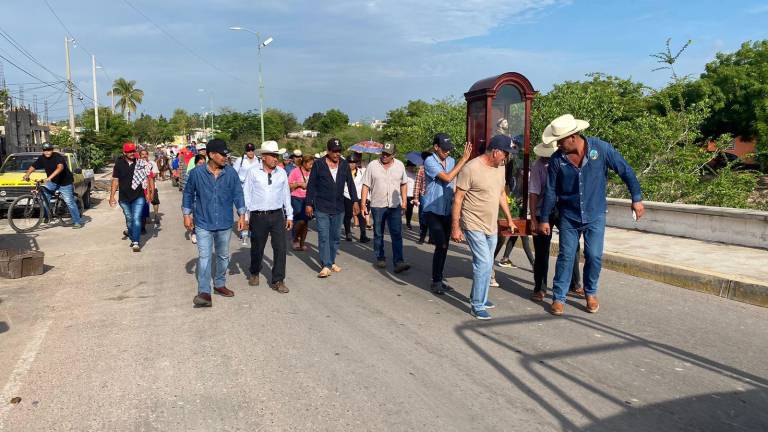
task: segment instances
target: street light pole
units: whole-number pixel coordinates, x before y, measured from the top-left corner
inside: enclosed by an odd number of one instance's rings
[[[199,88],[198,91],[204,93],[208,93],[209,95],[209,103],[211,118],[211,132],[210,136],[212,139],[214,132],[214,107],[213,94],[212,92],[202,88]],[[205,122],[204,124],[204,129],[205,127]]]
[[[66,70],[67,91],[68,111],[69,121],[70,135],[74,140],[76,136],[75,127],[75,121],[74,108],[73,93],[71,77],[70,58],[69,45],[70,39],[67,37],[65,37]]]
[[[100,130],[99,122],[98,101],[98,97],[96,75],[96,66],[95,55],[92,55],[92,64],[93,86],[94,112],[95,118],[95,131],[98,133]]]
[[[230,30],[239,31],[245,31],[253,34],[257,37],[258,47],[258,63],[259,85],[260,113],[260,120],[261,140],[263,144],[265,139],[264,120],[264,107],[263,98],[264,100],[263,91],[264,89],[263,80],[261,54],[261,49],[267,46],[273,41],[273,37],[269,37],[262,42],[260,34],[251,30],[240,26],[234,26],[229,28]]]

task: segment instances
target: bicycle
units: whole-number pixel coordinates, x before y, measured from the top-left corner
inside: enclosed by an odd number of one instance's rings
[[[68,207],[61,196],[59,190],[51,194],[54,200],[52,204],[48,201],[44,195],[43,190],[50,191],[42,185],[42,180],[36,180],[34,189],[28,194],[20,196],[13,201],[9,207],[7,212],[7,216],[10,226],[18,233],[23,233],[31,231],[37,228],[43,221],[47,214],[49,220],[57,219],[59,223],[65,226],[72,226],[72,217]],[[82,215],[84,208],[82,200],[79,196],[75,195],[74,197],[81,215]]]

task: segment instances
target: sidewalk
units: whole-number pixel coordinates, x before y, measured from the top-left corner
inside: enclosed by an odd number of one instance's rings
[[[609,227],[606,228],[603,267],[628,274],[722,297],[768,308],[768,250],[764,250],[655,234]],[[558,249],[557,236],[553,237],[552,254],[556,256]]]

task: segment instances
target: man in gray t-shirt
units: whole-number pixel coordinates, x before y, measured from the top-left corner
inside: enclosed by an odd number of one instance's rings
[[[369,212],[373,214],[374,226],[374,250],[379,268],[385,268],[386,264],[383,239],[384,225],[388,226],[392,244],[393,261],[395,274],[409,269],[410,265],[405,262],[403,256],[402,223],[402,211],[406,207],[407,191],[407,178],[404,164],[394,158],[396,150],[395,144],[385,143],[380,159],[370,162],[363,177],[363,183],[361,197],[361,210],[366,217]],[[370,210],[366,201],[370,199]]]

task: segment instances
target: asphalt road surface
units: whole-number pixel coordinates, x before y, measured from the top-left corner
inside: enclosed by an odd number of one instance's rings
[[[581,300],[568,304],[565,317],[551,317],[543,306],[527,300],[533,275],[518,249],[512,257],[522,268],[498,269],[499,287],[489,297],[497,304],[492,321],[477,321],[468,315],[467,298],[471,282],[471,257],[464,245],[453,245],[447,264],[447,281],[456,291],[441,298],[428,292],[432,248],[415,244],[415,233],[407,233],[405,256],[415,266],[402,276],[373,268],[371,245],[343,242],[338,262],[345,270],[325,280],[317,279],[316,233],[310,233],[311,251],[288,257],[288,295],[275,292],[264,283],[256,288],[246,285],[249,252],[232,236],[228,287],[237,292],[234,298],[215,297],[212,309],[194,309],[196,249],[185,237],[179,209],[180,194],[161,182],[162,223],[145,238],[143,252],[134,254],[120,237],[124,225],[121,210],[109,208],[105,198],[86,214],[88,224],[81,231],[54,226],[26,235],[11,234],[5,221],[0,226],[0,247],[38,247],[47,253],[45,275],[0,282],[0,431],[313,431],[469,431],[768,431],[768,310],[609,271],[602,272],[600,314],[588,315]]]

